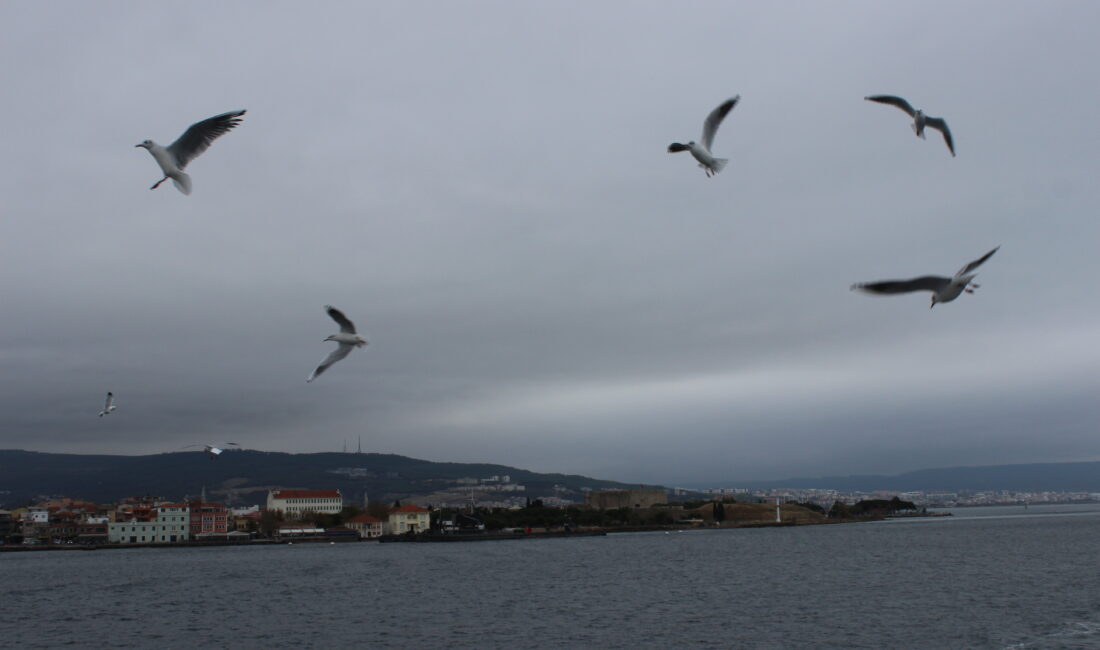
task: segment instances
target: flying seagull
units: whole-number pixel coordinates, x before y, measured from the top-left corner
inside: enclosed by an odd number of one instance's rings
[[[246,110],[221,114],[196,123],[189,127],[177,140],[166,148],[149,139],[134,146],[146,148],[156,161],[165,176],[149,189],[155,189],[170,177],[177,189],[186,195],[191,194],[191,183],[190,176],[182,171],[189,162],[204,152],[213,141],[239,124]]]
[[[98,413],[99,417],[103,417],[104,415],[108,415],[115,411],[117,407],[114,404],[113,392],[109,392],[108,391],[103,409],[99,414]]]
[[[705,172],[708,177],[714,176],[722,170],[728,162],[728,159],[714,157],[710,150],[716,133],[722,121],[738,102],[741,97],[738,95],[725,101],[711,112],[705,120],[700,144],[692,141],[686,144],[675,142],[669,145],[668,152],[673,153],[684,151],[689,151],[698,162],[700,167],[704,168]]]
[[[943,135],[946,144],[952,156],[955,156],[953,141],[949,128],[943,118],[927,116],[922,110],[915,109],[903,98],[890,95],[876,95],[864,97],[865,100],[892,105],[906,112],[915,121],[911,126],[918,137],[925,139],[924,130],[926,126],[939,130]]]
[[[210,454],[210,460],[214,460],[218,456],[227,450],[223,447],[235,446],[233,447],[239,447],[238,443],[230,442],[223,443],[218,443],[222,446],[213,445],[215,444],[197,445],[189,445],[180,449],[185,449],[203,446],[203,451]]]
[[[932,292],[930,309],[936,304],[950,302],[957,298],[962,292],[973,293],[980,285],[970,282],[977,273],[971,273],[994,254],[999,249],[999,245],[978,259],[964,266],[951,278],[936,276],[924,276],[908,280],[893,280],[851,285],[852,290],[860,289],[866,292],[880,294],[895,294],[926,290]]]
[[[355,326],[342,312],[330,305],[326,305],[325,309],[329,316],[339,324],[341,333],[328,336],[324,341],[334,341],[338,343],[338,347],[323,360],[307,379],[307,382],[311,382],[335,363],[346,357],[353,348],[367,345],[367,341],[356,334]]]

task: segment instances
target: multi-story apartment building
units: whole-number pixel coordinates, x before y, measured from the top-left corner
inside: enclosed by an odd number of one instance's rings
[[[189,504],[190,520],[189,532],[192,539],[199,539],[201,535],[225,535],[228,531],[228,511],[225,505],[198,501],[194,501]]]
[[[128,521],[118,521],[108,524],[108,541],[112,543],[166,543],[187,541],[189,539],[190,517],[188,504],[178,503],[161,503],[152,508],[155,514],[147,520],[132,519]]]

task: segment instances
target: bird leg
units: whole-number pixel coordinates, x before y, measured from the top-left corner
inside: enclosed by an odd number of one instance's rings
[[[150,190],[155,190],[161,184],[166,180],[168,180],[169,176],[165,176],[161,179],[151,187],[150,186]]]

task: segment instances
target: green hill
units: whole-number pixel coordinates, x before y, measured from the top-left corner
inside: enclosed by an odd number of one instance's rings
[[[361,502],[365,493],[373,500],[409,499],[450,489],[460,489],[455,480],[509,475],[511,483],[523,485],[525,489],[512,495],[533,499],[555,497],[582,502],[584,489],[622,489],[634,486],[575,475],[542,474],[497,464],[441,463],[394,455],[368,453],[330,453],[296,454],[242,450],[228,451],[213,461],[203,452],[181,452],[142,456],[54,454],[15,450],[0,450],[0,504],[10,509],[46,496],[63,496],[107,503],[129,496],[152,495],[174,500],[197,495],[205,488],[209,498],[235,505],[264,504],[269,488],[340,489],[346,500]]]

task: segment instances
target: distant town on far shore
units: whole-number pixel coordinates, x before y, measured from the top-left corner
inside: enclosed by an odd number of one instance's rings
[[[803,479],[837,487],[762,486],[693,488],[629,484],[574,475],[542,474],[500,465],[439,463],[386,454],[294,454],[233,450],[208,460],[202,453],[177,453],[148,456],[86,456],[0,450],[0,540],[18,544],[140,544],[285,539],[296,536],[359,539],[478,530],[570,531],[616,529],[644,526],[802,524],[924,512],[931,508],[1008,504],[1100,502],[1100,489],[1092,487],[1100,462],[928,470],[895,477],[848,477],[836,479]],[[914,479],[939,480],[941,485],[992,485],[1011,480],[1023,485],[1043,483],[1043,476],[1052,476],[1086,489],[890,489]],[[851,489],[862,482],[882,489]]]

